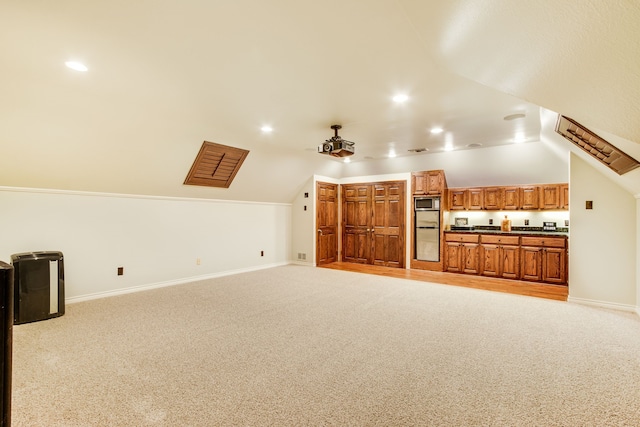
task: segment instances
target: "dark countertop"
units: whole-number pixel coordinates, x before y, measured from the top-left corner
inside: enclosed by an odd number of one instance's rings
[[[479,229],[475,229],[459,230],[445,230],[446,233],[453,233],[476,234],[484,234],[507,235],[513,235],[522,236],[520,235],[543,236],[569,237],[569,233],[564,231],[551,231],[529,230],[513,230],[509,232],[504,232],[499,229],[498,230],[490,229]]]

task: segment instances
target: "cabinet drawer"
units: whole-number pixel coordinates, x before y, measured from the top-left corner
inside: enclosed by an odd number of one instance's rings
[[[479,241],[479,235],[477,234],[453,234],[447,233],[445,236],[445,241],[450,242],[473,243],[478,243]]]
[[[490,244],[509,245],[519,245],[519,236],[515,236],[493,235],[482,235],[481,238],[482,243]]]
[[[559,237],[521,237],[521,246],[541,246],[548,247],[565,248],[566,244],[566,239]]]

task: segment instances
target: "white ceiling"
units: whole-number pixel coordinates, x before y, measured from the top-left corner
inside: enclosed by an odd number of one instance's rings
[[[49,187],[98,191],[225,198],[225,192],[184,189],[182,183],[203,140],[250,149],[256,159],[270,151],[300,162],[290,167],[291,179],[335,171],[336,160],[315,153],[316,147],[334,134],[329,125],[342,124],[341,137],[356,142],[355,163],[385,158],[391,149],[399,156],[413,155],[406,150],[425,147],[432,153],[442,152],[447,140],[459,151],[474,143],[487,147],[512,144],[517,131],[524,132],[528,141],[540,141],[540,106],[557,111],[581,122],[634,142],[639,143],[640,55],[640,3],[579,0],[525,2],[508,0],[440,1],[402,0],[325,0],[321,2],[286,0],[175,0],[159,1],[3,0],[0,6],[0,150],[0,185]],[[83,61],[90,70],[80,74],[63,66],[70,59]],[[255,174],[267,175],[269,168],[252,163],[251,154],[237,178],[253,165]],[[406,104],[395,105],[390,98],[400,92],[410,96]],[[286,169],[276,171],[273,186],[285,181]],[[266,123],[275,129],[270,135],[261,134],[260,127]],[[524,113],[526,118],[506,121],[505,115]],[[445,128],[441,135],[429,134],[433,125]]]

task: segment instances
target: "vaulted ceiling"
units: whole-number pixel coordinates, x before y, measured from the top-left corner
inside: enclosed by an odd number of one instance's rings
[[[345,0],[305,1],[283,0],[164,0],[90,2],[78,0],[4,0],[0,5],[0,185],[175,196],[287,201],[312,173],[342,176],[342,162],[316,153],[316,147],[332,135],[331,124],[342,124],[341,136],[357,143],[353,162],[375,162],[393,153],[400,158],[415,155],[407,150],[426,147],[427,155],[443,153],[448,144],[456,150],[480,150],[513,144],[516,137],[528,142],[541,140],[540,106],[632,143],[640,144],[639,110],[640,90],[640,3],[580,0],[523,2],[507,0]],[[204,140],[251,151],[230,189],[193,188],[182,184]],[[80,73],[64,66],[68,60],[82,61],[90,70]],[[407,94],[404,104],[391,101],[395,94]],[[260,131],[265,124],[273,128],[271,134]],[[439,134],[429,132],[435,126],[445,130]],[[504,120],[515,114],[525,117]]]

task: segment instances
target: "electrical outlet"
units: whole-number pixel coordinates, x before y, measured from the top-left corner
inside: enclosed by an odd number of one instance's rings
[[[202,259],[198,258],[196,260],[196,265],[201,265],[201,260]]]
[[[122,276],[124,273],[124,268],[122,267],[118,267],[117,270],[117,274],[118,276]]]

